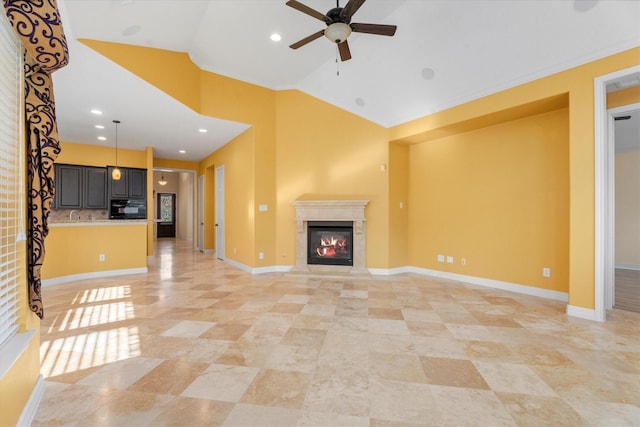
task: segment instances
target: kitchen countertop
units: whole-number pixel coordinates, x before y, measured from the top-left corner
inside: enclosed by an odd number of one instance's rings
[[[126,226],[147,225],[147,219],[140,219],[138,220],[65,220],[57,222],[49,223],[49,227],[62,227],[85,226]]]

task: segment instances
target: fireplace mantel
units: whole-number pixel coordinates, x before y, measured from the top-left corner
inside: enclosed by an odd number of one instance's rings
[[[296,210],[296,264],[292,271],[297,272],[333,272],[356,273],[366,273],[365,263],[366,259],[365,249],[366,243],[366,229],[365,208],[369,201],[365,200],[297,200],[292,203]],[[307,265],[307,225],[309,221],[353,221],[353,266],[331,266]]]

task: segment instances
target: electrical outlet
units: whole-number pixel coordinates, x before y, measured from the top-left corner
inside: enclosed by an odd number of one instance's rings
[[[551,269],[549,268],[543,268],[543,277],[551,277]]]
[[[447,256],[446,258],[446,262],[450,264],[453,264],[454,262],[454,257],[451,256]]]
[[[262,259],[260,260],[264,259],[264,254],[263,252],[259,252],[259,259]]]
[[[105,260],[105,254],[99,254],[99,260],[100,262],[104,262]]]
[[[438,255],[437,257],[437,261],[442,263],[443,261],[444,263],[445,259],[444,255]]]
[[[461,263],[462,265],[466,265],[466,258],[461,258]]]

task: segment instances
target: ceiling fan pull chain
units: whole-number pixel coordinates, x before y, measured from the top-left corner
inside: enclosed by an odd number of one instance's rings
[[[336,42],[336,75],[339,76],[339,63],[340,65],[339,56],[339,52],[338,45]]]

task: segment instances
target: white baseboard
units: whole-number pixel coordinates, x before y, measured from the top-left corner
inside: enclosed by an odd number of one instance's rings
[[[411,267],[405,266],[403,267],[398,267],[390,269],[386,269],[370,268],[368,270],[371,275],[384,276],[389,276],[407,273],[412,272],[410,271]]]
[[[617,263],[616,262],[615,267],[616,269],[635,270],[637,271],[640,270],[640,265],[631,264]]]
[[[31,426],[36,413],[38,407],[41,401],[44,394],[45,387],[44,382],[44,378],[41,373],[38,377],[25,408],[23,410],[17,424],[18,427],[27,427]]]
[[[595,309],[590,309],[569,305],[567,305],[566,310],[567,315],[584,319],[594,321],[602,321],[605,319],[598,319]]]
[[[148,273],[148,267],[143,267],[141,268],[122,269],[116,270],[111,270],[77,274],[42,280],[42,286],[47,286],[70,282],[73,281],[91,279],[127,275]]]
[[[472,284],[530,295],[564,302],[568,302],[568,293],[556,291],[525,285],[512,283],[484,278],[434,270],[415,267],[404,267],[403,272],[442,278],[464,282]]]

